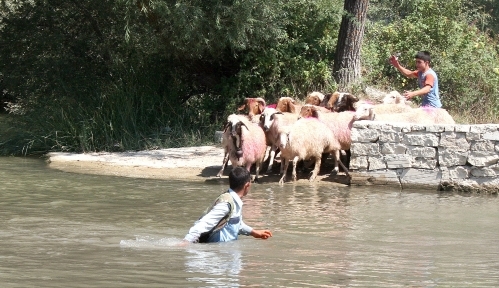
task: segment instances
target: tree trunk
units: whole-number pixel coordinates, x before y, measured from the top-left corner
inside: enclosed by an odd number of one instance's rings
[[[341,24],[339,33],[333,70],[333,74],[338,86],[338,90],[343,90],[349,87],[359,81],[361,76],[361,69],[360,54],[364,33],[364,29],[368,6],[369,0],[345,0],[344,5],[344,13]]]

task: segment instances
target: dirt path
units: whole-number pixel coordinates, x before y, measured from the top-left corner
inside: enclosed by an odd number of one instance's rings
[[[140,178],[161,179],[172,179],[196,181],[218,180],[217,174],[221,167],[223,156],[223,149],[216,146],[201,146],[197,147],[174,148],[148,151],[113,153],[88,153],[82,154],[58,152],[47,153],[49,167],[67,172]],[[327,173],[320,173],[316,183],[336,183],[342,185],[348,184],[349,179],[341,173],[337,176],[332,177],[328,174],[329,169],[323,169]],[[261,175],[260,182],[279,182],[278,168],[270,175]],[[308,175],[299,175],[298,182],[308,183]],[[231,168],[230,164],[225,170],[222,178],[226,178]]]

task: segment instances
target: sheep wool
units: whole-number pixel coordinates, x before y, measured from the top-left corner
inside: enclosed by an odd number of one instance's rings
[[[286,179],[286,174],[289,163],[289,161],[293,160],[293,170],[292,175],[293,181],[297,181],[296,165],[299,160],[315,159],[315,167],[309,180],[312,181],[316,178],[320,168],[321,163],[322,153],[330,153],[339,151],[340,145],[329,130],[325,124],[318,119],[314,118],[301,118],[294,124],[283,129],[279,135],[279,147],[281,150],[281,158],[284,162],[284,169],[279,183],[283,184]]]
[[[272,172],[275,155],[278,148],[277,144],[278,140],[279,134],[283,128],[291,125],[298,120],[298,115],[293,113],[279,112],[275,109],[271,108],[266,108],[262,114],[260,123],[265,133],[267,145],[271,147],[270,152],[270,159],[268,168],[267,173]],[[281,173],[283,167],[281,164]]]
[[[267,146],[264,132],[259,125],[248,121],[246,116],[233,114],[228,117],[227,124],[224,131],[222,143],[226,154],[223,161],[226,163],[226,159],[230,160],[233,167],[244,166],[249,172],[252,164],[256,164],[256,174],[255,181],[258,180],[259,173],[265,154]],[[226,165],[223,164],[218,176],[220,177]]]

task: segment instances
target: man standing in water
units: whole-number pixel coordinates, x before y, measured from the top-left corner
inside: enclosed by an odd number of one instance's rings
[[[390,58],[390,63],[403,75],[410,78],[418,78],[418,84],[420,89],[415,91],[404,91],[403,96],[408,100],[416,96],[422,96],[422,106],[429,106],[437,108],[441,108],[442,106],[439,95],[438,80],[437,75],[434,70],[430,67],[431,57],[429,52],[425,51],[420,51],[415,55],[416,63],[416,70],[412,71],[400,65],[398,61],[398,57],[393,54]]]
[[[249,191],[251,184],[251,179],[250,174],[245,168],[239,167],[234,167],[229,175],[229,190],[218,197],[212,206],[205,215],[195,222],[181,243],[185,244],[189,243],[222,242],[237,240],[239,234],[246,235],[250,235],[256,238],[266,239],[273,236],[270,230],[254,230],[243,222],[242,217],[242,209],[243,203],[241,200]]]

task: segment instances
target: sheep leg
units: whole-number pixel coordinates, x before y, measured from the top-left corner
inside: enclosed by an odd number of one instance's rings
[[[282,185],[286,180],[286,173],[288,168],[289,162],[289,160],[287,160],[284,158],[282,158],[281,163],[281,169],[284,168],[281,179],[280,178],[279,184]]]
[[[258,183],[259,183],[258,179],[259,175],[259,172],[261,168],[262,164],[262,162],[256,162],[255,165],[255,175],[256,173],[255,179],[254,181]]]
[[[340,165],[345,172],[348,177],[349,175],[348,170],[342,162],[340,158],[340,154],[338,150],[336,150],[332,153],[334,153],[335,167],[333,171],[332,170],[331,175],[336,175],[339,171],[338,163]]]
[[[348,170],[339,158],[338,161],[342,168],[345,172],[346,176],[350,176]]]
[[[284,173],[282,172],[285,171],[284,166],[288,160],[286,160],[286,159],[282,157],[282,152],[281,155],[281,159],[280,174]],[[286,166],[286,170],[287,168],[289,166]]]
[[[249,172],[250,172],[252,164],[253,163],[248,163],[245,165],[245,169]],[[253,179],[250,179],[254,182],[256,181],[257,183],[257,179],[254,177],[250,177]],[[258,175],[257,173],[256,175]]]
[[[264,160],[263,159],[264,163],[268,158],[270,155],[272,147],[271,146],[267,146],[265,153]]]
[[[340,152],[339,150],[335,150],[332,152],[333,156],[334,164],[334,168],[331,173],[331,175],[335,175],[338,174],[339,170],[338,162],[339,164],[340,162]]]
[[[297,157],[296,155],[293,159],[293,166],[292,177],[293,181],[296,181],[297,179],[296,167],[299,159],[298,155]]]
[[[322,161],[321,157],[316,157],[315,166],[315,167],[311,176],[309,179],[310,182],[314,181],[317,176],[320,169],[321,161]]]
[[[273,166],[275,155],[275,153],[277,149],[277,147],[273,145],[271,148],[270,152],[269,150],[270,158],[268,168],[266,172],[268,174],[272,172]]]
[[[220,170],[216,176],[220,178],[221,178],[222,175],[226,165],[229,159],[229,153],[227,152],[225,152],[223,161],[222,166]]]

